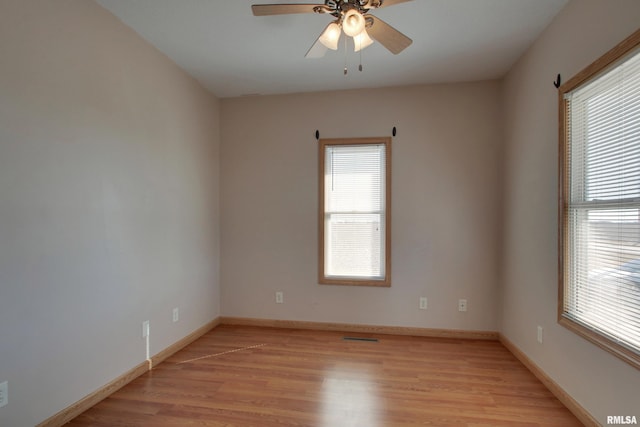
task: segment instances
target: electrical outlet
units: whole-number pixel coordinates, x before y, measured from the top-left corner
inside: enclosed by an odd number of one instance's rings
[[[538,343],[542,344],[543,342],[543,330],[542,326],[538,326],[537,329],[537,339]]]
[[[420,297],[419,302],[419,309],[424,310],[428,309],[427,308],[427,297]]]
[[[178,322],[179,318],[179,308],[177,307],[175,308],[173,308],[172,317],[172,321],[174,322]]]
[[[280,304],[284,303],[283,291],[279,291],[275,293],[275,297],[276,303]]]
[[[458,304],[458,310],[461,312],[466,312],[467,310],[467,300],[465,299],[459,299]]]
[[[142,338],[145,338],[149,336],[150,324],[148,320],[142,322]]]
[[[3,381],[5,382],[0,383],[0,407],[5,407],[8,403],[8,381]]]

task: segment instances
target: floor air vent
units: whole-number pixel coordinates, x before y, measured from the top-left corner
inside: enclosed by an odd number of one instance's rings
[[[359,337],[345,337],[347,336],[343,337],[343,340],[348,341],[355,341],[374,342],[378,342],[378,340],[377,338]]]

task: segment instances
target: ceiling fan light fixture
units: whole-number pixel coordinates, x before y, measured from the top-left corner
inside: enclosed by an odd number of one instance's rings
[[[366,31],[367,30],[363,30],[363,31],[354,37],[354,52],[357,52],[369,46],[374,42],[370,37]]]
[[[365,28],[365,20],[362,14],[358,10],[354,9],[349,9],[344,15],[342,19],[342,27],[345,34],[351,37],[354,37],[363,32]]]
[[[322,4],[317,0],[318,4],[305,3],[255,4],[251,6],[254,16],[283,15],[313,13],[331,15],[335,20],[326,27],[307,52],[305,58],[321,58],[329,48],[336,51],[343,31],[345,35],[345,51],[347,44],[346,36],[354,38],[354,51],[359,52],[374,42],[377,42],[393,54],[397,55],[413,43],[411,39],[384,21],[369,13],[373,9],[409,2],[413,0],[324,0]]]
[[[333,50],[337,50],[338,46],[338,42],[341,34],[341,30],[339,26],[336,22],[331,22],[326,28],[322,34],[319,38],[319,40],[322,44],[328,48]]]

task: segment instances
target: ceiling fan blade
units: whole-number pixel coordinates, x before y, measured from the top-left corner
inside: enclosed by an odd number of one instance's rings
[[[273,15],[290,14],[311,13],[315,13],[315,7],[325,8],[325,4],[256,4],[252,5],[253,16],[264,16]]]
[[[323,43],[321,43],[319,38],[318,38],[305,55],[305,58],[319,58],[324,57],[328,49]]]
[[[395,5],[401,3],[407,2],[413,0],[383,0],[382,4],[378,7],[387,7]]]
[[[386,48],[394,54],[398,54],[410,45],[412,44],[412,40],[382,20],[372,15],[368,15],[366,19],[372,19],[372,24],[367,29],[369,36],[380,43]]]
[[[364,6],[370,9],[374,8],[378,8],[387,7],[406,2],[413,1],[411,0],[369,0],[368,4]]]

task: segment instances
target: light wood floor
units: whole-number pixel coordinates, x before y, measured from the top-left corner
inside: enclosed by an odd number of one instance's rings
[[[427,425],[432,426],[581,426],[580,422],[499,342],[458,340],[378,335],[379,342],[356,342],[343,340],[344,333],[229,326],[220,326],[72,421],[67,426],[260,426],[374,427]]]

